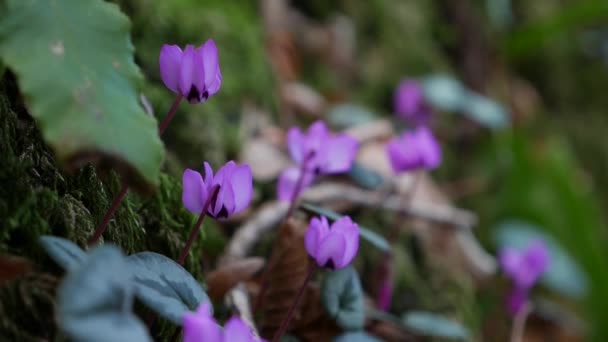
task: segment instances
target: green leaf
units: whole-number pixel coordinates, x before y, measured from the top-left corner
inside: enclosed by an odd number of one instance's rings
[[[389,252],[391,248],[387,240],[382,236],[369,229],[359,225],[359,229],[360,237],[370,243],[374,246],[382,251]],[[324,208],[319,207],[315,205],[308,203],[304,203],[300,204],[301,209],[302,209],[316,215],[324,216],[333,221],[337,220],[343,216],[331,210]]]
[[[352,332],[347,332],[340,335],[336,337],[333,341],[336,342],[380,342],[383,341],[363,331],[354,331]]]
[[[209,298],[196,279],[181,266],[174,261],[162,255],[151,252],[141,252],[128,257],[127,260],[136,285],[136,295],[142,302],[162,316],[178,325],[182,325],[182,315],[188,311],[195,311],[201,302],[210,302]]]
[[[30,113],[35,118],[44,138],[54,150],[58,160],[69,168],[77,168],[85,162],[92,161],[103,167],[112,166],[141,190],[149,190],[153,185],[157,185],[164,151],[159,137],[155,120],[146,114],[139,105],[137,93],[133,85],[141,80],[141,75],[133,60],[133,48],[129,36],[130,23],[127,17],[121,13],[116,5],[100,0],[67,0],[57,1],[35,0],[7,0],[5,8],[0,15],[0,56],[7,67],[13,70],[17,76],[20,89],[24,96]]]
[[[378,173],[355,162],[352,167],[346,174],[358,185],[364,188],[369,189],[376,189],[381,186],[384,182],[383,177]]]
[[[550,261],[548,269],[542,276],[540,281],[549,288],[562,294],[576,298],[580,298],[586,293],[587,283],[586,277],[580,268],[574,261],[552,237],[542,232],[540,228],[534,226],[534,225],[519,221],[508,221],[499,225],[495,231],[495,240],[499,248],[510,247],[518,249],[522,249],[528,246],[531,241],[542,239],[546,244],[549,251]]]
[[[72,271],[80,266],[87,256],[85,252],[77,245],[67,239],[51,236],[45,236],[40,236],[39,242],[52,259],[59,265],[68,271]]]
[[[321,300],[324,307],[329,315],[334,318],[339,326],[346,330],[357,330],[363,328],[365,317],[364,299],[361,285],[357,271],[351,265],[343,269],[325,272],[321,286]]]
[[[343,103],[332,107],[329,111],[326,116],[327,121],[330,125],[332,127],[340,130],[368,123],[376,119],[376,114],[370,111],[370,110],[359,105],[348,103]]]
[[[469,340],[470,335],[467,329],[459,323],[456,322],[439,315],[430,312],[416,311],[412,311],[405,314],[402,319],[403,323],[407,328],[425,336],[463,340]]]
[[[61,329],[71,340],[99,342],[106,341],[152,341],[145,326],[131,311],[133,300],[133,283],[122,252],[116,247],[111,245],[105,245],[94,250],[86,258],[83,263],[68,274],[58,290],[58,309],[59,325]]]

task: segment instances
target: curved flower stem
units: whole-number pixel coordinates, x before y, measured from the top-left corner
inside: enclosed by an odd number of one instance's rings
[[[210,195],[205,203],[197,221],[192,229],[189,237],[177,260],[178,264],[183,266],[184,262],[194,241],[199,234],[201,225],[212,202],[216,198],[219,191],[219,186],[217,185],[212,188]]]
[[[317,268],[316,262],[310,262],[309,269],[305,279],[296,296],[286,316],[283,320],[278,331],[275,334],[271,342],[278,342],[287,329],[288,325],[290,322],[296,309],[299,304],[304,293],[308,283],[312,277]]]
[[[510,342],[523,342],[523,336],[527,319],[532,310],[532,306],[530,302],[526,302],[516,315],[514,318],[513,323],[512,329],[511,331]]]
[[[379,287],[376,292],[376,303],[379,308],[383,310],[387,309],[388,302],[390,301],[390,293],[387,294],[386,291],[391,291],[393,274],[391,266],[392,256],[391,250],[384,253],[380,266],[378,267],[380,280]],[[419,185],[422,174],[421,172],[416,172],[413,176],[412,184],[411,187],[405,195],[402,202],[404,206],[410,206],[412,202]],[[405,219],[406,215],[399,211],[394,220],[392,227],[389,232],[388,241],[392,244],[396,241],[399,236],[402,221]]]
[[[300,175],[297,181],[292,194],[289,207],[285,215],[278,226],[280,230],[289,219],[293,213],[300,193],[302,190],[307,165],[313,154],[308,154],[305,158],[301,165],[300,171]],[[255,314],[262,304],[268,288],[268,280],[270,269],[272,269],[277,258],[273,249],[269,258],[269,262],[261,276],[261,287],[259,293],[257,294],[255,302],[253,306],[253,313]]]
[[[102,220],[97,227],[93,235],[88,241],[88,245],[92,246],[96,244],[106,229],[109,222],[119,207],[129,189],[129,185],[127,183],[123,183],[123,185],[119,193],[114,198],[110,207],[106,212]],[[169,124],[172,120],[183,97],[181,94],[178,94],[160,126],[159,127],[159,135],[162,136]]]

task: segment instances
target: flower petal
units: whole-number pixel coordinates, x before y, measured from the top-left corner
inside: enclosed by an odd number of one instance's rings
[[[509,247],[505,247],[500,251],[499,256],[499,262],[502,269],[504,273],[511,277],[516,274],[518,270],[522,264],[522,259],[521,252],[515,249]]]
[[[232,187],[228,181],[227,181],[221,185],[217,197],[212,213],[212,216],[217,219],[225,219],[234,214],[235,210],[235,195]]]
[[[219,169],[213,180],[213,185],[223,185],[226,179],[230,179],[231,176],[233,172],[236,168],[236,163],[232,160],[230,160],[223,166]]]
[[[222,335],[221,327],[214,321],[212,317],[208,317],[197,313],[186,313],[183,318],[183,328],[184,332],[183,337],[184,342],[214,341],[221,341]]]
[[[358,251],[359,245],[359,232],[358,225],[353,222],[350,217],[345,216],[334,222],[331,227],[331,231],[342,234],[345,238],[346,244],[343,254],[342,264],[346,265],[350,264],[356,255]]]
[[[216,74],[219,69],[219,62],[218,51],[217,47],[215,43],[212,39],[208,39],[199,49],[199,55],[202,60],[202,64],[204,71],[204,89],[208,91],[211,87],[217,80]]]
[[[204,181],[207,186],[210,187],[213,183],[214,174],[213,170],[208,162],[205,161],[204,163],[205,175]]]
[[[190,169],[186,169],[183,174],[182,181],[183,186],[182,201],[185,207],[191,212],[196,214],[200,214],[207,199],[207,191],[201,175],[197,172]]]
[[[329,139],[324,147],[325,152],[323,164],[321,167],[321,171],[328,174],[337,173],[341,173],[349,171],[351,168],[354,160],[358,151],[358,142],[350,136],[345,134],[341,134]]]
[[[346,241],[344,235],[337,233],[335,233],[331,231],[320,242],[315,258],[319,267],[328,267],[334,269],[339,269],[347,265],[343,263],[344,257],[344,251],[346,247]]]
[[[401,138],[392,138],[386,146],[386,149],[391,166],[394,172],[397,173],[413,170],[420,167],[420,160],[419,155],[416,150],[415,141],[409,132],[405,132]]]
[[[277,196],[280,201],[290,201],[301,194],[314,180],[314,176],[312,173],[306,172],[303,177],[302,183],[299,190],[297,194],[293,194],[296,190],[296,186],[301,174],[301,167],[293,166],[284,170],[279,177],[277,187]]]
[[[322,220],[326,217],[321,218],[313,217],[310,222],[308,229],[305,234],[305,246],[308,253],[311,257],[316,258],[318,249],[320,242],[329,232],[329,226],[327,220]]]
[[[230,342],[247,342],[252,340],[252,335],[251,330],[238,316],[234,316],[225,323],[224,330],[223,341]]]
[[[191,89],[193,85],[194,68],[195,48],[191,45],[187,45],[183,53],[182,62],[180,72],[179,92],[184,96],[188,98]]]
[[[215,76],[215,81],[210,84],[207,89],[209,96],[210,97],[218,92],[221,86],[222,80],[222,75],[220,69],[219,64],[218,62],[217,69]]]
[[[161,77],[165,86],[175,93],[179,93],[179,87],[180,71],[183,52],[179,46],[175,45],[170,45],[164,44],[161,50],[159,58],[159,62]]]
[[[248,206],[250,202],[253,195],[253,184],[252,173],[251,169],[248,164],[239,166],[233,171],[230,182],[231,183],[235,198],[235,205],[234,214],[240,212]]]
[[[304,136],[300,128],[293,127],[288,130],[287,136],[287,143],[290,154],[293,161],[297,163],[301,163],[303,159],[304,149]]]
[[[439,144],[429,129],[425,127],[420,127],[416,132],[417,147],[418,149],[425,168],[431,170],[437,168],[441,163],[442,156],[441,155],[441,149]]]

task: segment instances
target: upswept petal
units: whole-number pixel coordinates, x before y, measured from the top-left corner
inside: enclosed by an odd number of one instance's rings
[[[296,186],[301,173],[300,167],[296,166],[286,168],[279,177],[277,187],[277,196],[280,201],[291,201],[296,190]],[[302,181],[301,187],[298,194],[295,194],[297,196],[302,193],[304,189],[305,189],[313,183],[314,179],[314,175],[308,172],[306,172]]]
[[[330,174],[346,172],[352,168],[352,165],[358,151],[358,141],[346,134],[341,134],[334,137],[331,137],[323,147],[325,151],[323,164],[321,167],[321,172]]]
[[[195,53],[195,48],[191,45],[187,45],[183,53],[182,61],[181,66],[180,72],[179,91],[183,96],[188,97],[190,91],[193,84],[194,65]]]
[[[313,152],[318,153],[322,149],[323,145],[326,141],[329,136],[329,132],[328,128],[325,123],[321,120],[317,120],[310,126],[308,130],[304,139],[303,157],[305,157],[307,153]]]
[[[343,261],[344,265],[350,264],[356,255],[359,247],[359,232],[358,225],[353,222],[350,217],[345,216],[334,222],[331,227],[331,231],[333,232],[342,234],[344,236],[346,243],[345,248],[343,251]]]
[[[304,149],[305,137],[299,127],[293,127],[288,130],[287,137],[287,143],[291,158],[293,159],[293,161],[299,164],[303,161],[304,153]]]
[[[213,180],[213,185],[223,185],[226,179],[230,179],[234,170],[236,169],[236,163],[232,160],[230,160],[223,166],[218,170]]]
[[[548,250],[545,244],[540,240],[533,240],[530,244],[526,250],[524,257],[525,262],[531,270],[540,275],[546,270],[549,264],[550,259]]]
[[[250,202],[253,195],[253,185],[252,173],[251,168],[247,165],[243,165],[236,167],[232,174],[231,183],[235,199],[235,205],[234,214],[239,213],[248,206]]]
[[[170,45],[164,44],[160,53],[159,62],[161,77],[165,86],[175,93],[180,93],[179,89],[180,71],[183,52],[179,46],[175,45]]]
[[[219,69],[219,63],[218,50],[216,45],[213,39],[209,39],[198,49],[199,53],[199,59],[202,63],[204,71],[204,83],[205,87],[200,89],[202,92],[204,88],[208,92],[211,87],[217,80],[216,74]]]
[[[183,186],[182,201],[186,208],[193,213],[200,214],[207,199],[207,190],[200,174],[200,173],[190,169],[186,169],[183,174],[182,181]]]
[[[235,194],[232,187],[230,183],[230,179],[226,179],[221,185],[215,202],[211,212],[212,216],[217,219],[224,219],[235,213]]]
[[[321,241],[329,232],[329,226],[327,220],[323,217],[320,219],[316,217],[311,219],[308,230],[306,231],[305,238],[305,246],[308,254],[314,257],[316,256],[318,251],[318,247]]]
[[[439,144],[432,133],[429,129],[425,127],[420,127],[416,132],[416,137],[417,145],[422,160],[425,168],[429,169],[434,169],[438,167],[441,163],[441,149]]]
[[[228,320],[224,326],[223,341],[228,342],[247,342],[252,341],[252,335],[251,330],[238,316],[234,316]]]
[[[221,86],[222,80],[222,75],[220,69],[219,63],[218,63],[216,72],[215,77],[215,81],[210,84],[207,89],[208,93],[209,93],[209,97],[217,93],[219,90]]]
[[[221,341],[222,335],[221,327],[214,321],[212,317],[198,314],[198,313],[186,313],[183,318],[183,327],[184,331],[183,340],[185,342],[214,341]]]
[[[315,257],[317,264],[321,267],[331,267],[334,269],[338,269],[343,267],[347,264],[344,261],[344,256],[343,252],[346,247],[346,241],[344,235],[336,233],[330,232],[321,241],[318,247],[317,253]]]
[[[504,273],[512,277],[513,275],[517,274],[519,268],[521,267],[522,261],[521,253],[517,250],[512,248],[506,247],[508,248],[504,248],[500,251],[499,258],[499,262]]]
[[[400,138],[392,138],[386,146],[387,153],[389,158],[389,161],[394,172],[397,173],[415,169],[419,166],[419,159],[414,147],[410,138],[404,134],[404,136]]]
[[[208,188],[210,188],[213,184],[214,174],[213,170],[208,162],[205,161],[204,164],[205,176],[204,181]]]

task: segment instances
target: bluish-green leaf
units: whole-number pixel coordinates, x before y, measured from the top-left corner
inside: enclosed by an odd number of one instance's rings
[[[350,332],[346,332],[336,337],[333,341],[336,342],[379,342],[383,341],[363,331],[352,331]]]
[[[355,330],[363,328],[365,317],[364,299],[361,285],[357,271],[351,265],[343,269],[325,272],[321,287],[321,299],[324,307],[329,315],[334,318],[339,326],[346,330]]]
[[[369,229],[359,225],[359,229],[360,237],[379,249],[386,252],[391,250],[390,246],[386,239],[382,236]],[[337,220],[343,216],[331,210],[324,208],[319,207],[315,205],[308,203],[302,203],[300,206],[302,209],[312,213],[318,215],[324,216],[333,221]]]
[[[489,128],[498,129],[508,126],[509,122],[509,118],[507,113],[503,107],[496,102],[473,92],[469,92],[467,98],[461,111],[464,115],[469,117],[473,120]]]
[[[62,331],[73,341],[90,341],[94,342],[113,341],[151,341],[145,326],[131,311],[133,300],[133,283],[122,252],[116,246],[106,245],[92,251],[79,266],[70,271],[58,290],[58,311],[59,325]]]
[[[80,247],[69,240],[62,238],[51,236],[45,236],[47,235],[39,237],[39,242],[53,260],[67,271],[75,270],[86,258],[86,254]]]
[[[467,90],[461,83],[461,82],[451,76],[438,74],[426,77],[423,81],[423,87],[425,98],[431,105],[441,110],[454,112],[462,109],[467,99]]]
[[[426,336],[459,340],[469,340],[470,333],[464,326],[459,323],[434,313],[419,311],[412,311],[405,314],[402,320],[404,325],[408,328],[422,335]]]
[[[369,189],[376,189],[381,186],[384,182],[383,177],[377,172],[363,166],[359,163],[355,162],[347,173],[348,176],[358,185],[364,188]]]
[[[330,126],[340,130],[368,123],[376,119],[376,115],[368,109],[358,105],[349,103],[345,103],[343,104],[339,104],[331,108],[327,114],[326,118]]]
[[[554,238],[542,232],[541,229],[531,224],[520,221],[508,221],[499,225],[495,232],[495,239],[499,248],[510,247],[521,249],[525,248],[531,241],[539,239],[544,241],[549,249],[550,263],[547,270],[542,276],[540,280],[542,284],[553,290],[575,298],[580,298],[586,293],[587,283],[586,277],[580,268],[568,254],[563,249]]]
[[[0,14],[0,58],[17,76],[19,87],[29,111],[36,121],[44,138],[54,150],[56,158],[67,168],[79,168],[84,162],[91,161],[101,166],[113,166],[135,185],[145,190],[158,183],[164,151],[159,137],[155,120],[144,112],[139,103],[135,84],[143,79],[133,59],[133,47],[130,40],[130,23],[128,17],[121,13],[117,5],[101,0],[6,0]]]
[[[136,295],[141,301],[160,315],[181,326],[183,314],[189,311],[195,311],[202,302],[210,302],[209,298],[195,278],[181,266],[174,261],[160,254],[149,252],[143,252],[129,256],[127,260],[136,285]]]

